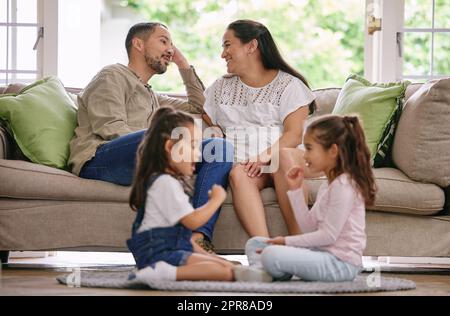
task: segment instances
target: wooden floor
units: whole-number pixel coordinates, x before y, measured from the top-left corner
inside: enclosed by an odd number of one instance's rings
[[[199,295],[218,295],[218,293],[186,292],[168,292],[137,290],[103,289],[79,288],[71,288],[60,284],[56,281],[56,277],[65,273],[51,270],[31,269],[3,269],[0,284],[0,296],[21,295],[36,295],[43,296],[47,295],[56,296],[62,295],[77,296],[81,295],[98,296],[154,296],[163,295],[167,296],[174,295],[180,296]],[[450,275],[422,275],[381,273],[385,277],[398,277],[411,280],[416,282],[417,289],[409,291],[385,292],[365,294],[360,295],[386,295],[395,296],[399,295],[442,296],[450,296]],[[249,293],[220,293],[221,296],[230,295],[244,295],[248,297]]]
[[[44,263],[41,267],[35,264],[40,260],[31,261],[36,265],[28,267],[12,264],[12,268],[3,268],[0,272],[0,296],[21,295],[50,295],[99,296],[161,296],[159,295],[169,296],[173,295],[180,296],[188,296],[192,295],[211,296],[241,295],[248,296],[252,293],[230,293],[176,292],[169,292],[138,290],[102,289],[80,288],[73,288],[59,284],[56,280],[57,276],[67,273],[67,269],[62,266],[70,266],[70,262],[63,262],[58,265],[54,264],[55,258],[50,260],[50,265],[45,265],[49,260],[41,259]],[[391,273],[381,272],[382,277],[397,277],[414,281],[417,287],[415,290],[407,291],[370,293],[366,294],[362,293],[357,295],[383,295],[395,296],[399,295],[442,296],[450,296],[450,270],[448,271],[443,271],[442,274],[422,274],[400,273]],[[130,263],[122,261],[121,263]]]

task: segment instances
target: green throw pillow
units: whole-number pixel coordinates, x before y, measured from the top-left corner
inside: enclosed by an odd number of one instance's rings
[[[6,95],[0,96],[0,118],[8,123],[9,128],[13,135],[15,140],[25,156],[33,162],[61,169],[66,169],[69,152],[69,143],[74,133],[77,123],[75,104],[66,92],[61,82],[55,77],[49,77],[44,79],[40,80],[25,88],[17,95]]]
[[[381,84],[373,84],[358,75],[352,75],[347,80],[339,95],[334,108],[333,113],[342,115],[351,114],[357,114],[362,121],[367,143],[370,150],[374,167],[381,167],[389,164],[390,153],[394,137],[395,130],[403,107],[403,101],[407,86],[411,83],[407,81],[395,83]]]

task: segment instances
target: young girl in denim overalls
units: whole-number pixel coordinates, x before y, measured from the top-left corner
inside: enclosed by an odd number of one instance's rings
[[[132,230],[132,238],[126,242],[136,261],[138,271],[132,276],[144,282],[154,280],[233,280],[233,264],[215,255],[193,253],[193,247],[191,243],[192,231],[205,224],[225,200],[227,192],[220,186],[216,185],[211,189],[209,201],[201,207],[194,209],[189,202],[189,186],[185,179],[192,176],[195,170],[195,163],[198,159],[200,153],[198,148],[201,132],[195,133],[195,126],[193,118],[184,112],[168,108],[161,108],[155,113],[151,126],[146,133],[138,151],[136,171],[130,198],[130,206],[138,212]],[[181,139],[172,139],[172,132],[181,132]]]
[[[289,280],[293,275],[308,281],[352,281],[362,268],[362,255],[366,245],[365,222],[365,206],[374,204],[376,188],[370,160],[370,153],[365,141],[364,133],[357,117],[330,115],[319,118],[308,125],[304,134],[305,160],[307,168],[313,173],[322,172],[326,175],[328,181],[320,186],[314,206],[309,210],[303,191],[303,169],[299,166],[295,166],[285,175],[289,188],[288,195],[297,223],[303,233],[299,235],[273,238],[254,237],[247,242],[246,253],[251,267],[240,267],[234,275],[242,280],[254,281]]]

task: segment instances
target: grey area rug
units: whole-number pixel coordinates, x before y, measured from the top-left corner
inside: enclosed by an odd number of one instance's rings
[[[58,282],[73,287],[107,288],[128,289],[140,289],[166,291],[184,291],[207,292],[242,292],[265,293],[307,293],[311,294],[316,293],[328,294],[341,293],[358,293],[388,291],[411,290],[416,288],[415,283],[408,280],[396,278],[387,278],[375,275],[367,274],[361,274],[352,282],[307,282],[299,280],[294,280],[282,282],[263,283],[251,282],[229,282],[207,281],[155,281],[148,284],[144,284],[133,280],[129,281],[128,278],[130,271],[84,271],[76,270],[72,273],[57,277]]]

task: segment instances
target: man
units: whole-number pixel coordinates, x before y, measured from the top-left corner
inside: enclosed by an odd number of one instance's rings
[[[100,180],[126,186],[131,185],[135,167],[135,158],[137,149],[156,109],[162,106],[170,106],[193,113],[201,113],[205,99],[203,94],[204,86],[181,52],[172,44],[171,37],[167,27],[159,23],[138,23],[129,30],[125,44],[129,61],[128,66],[118,64],[107,66],[98,73],[78,97],[79,108],[77,116],[78,126],[75,131],[75,135],[70,144],[70,152],[69,165],[74,173],[83,178]],[[193,202],[195,208],[200,206],[208,200],[208,192],[213,184],[220,184],[226,188],[231,162],[202,162],[197,165],[197,177]],[[148,82],[156,74],[165,74],[170,61],[177,65],[187,91],[187,101],[160,95],[154,92]],[[193,234],[193,240],[209,250],[214,225],[218,217],[218,211],[210,222]],[[216,151],[225,148],[230,150],[223,140],[217,138],[206,140],[203,144],[212,142]]]

